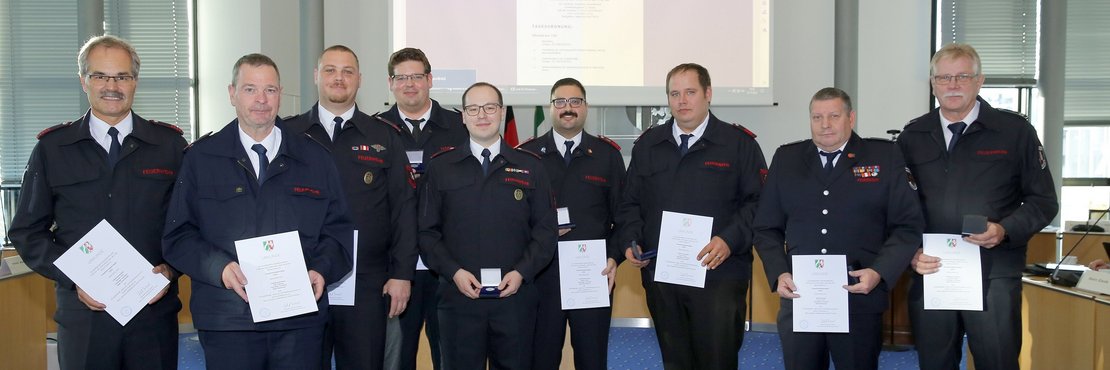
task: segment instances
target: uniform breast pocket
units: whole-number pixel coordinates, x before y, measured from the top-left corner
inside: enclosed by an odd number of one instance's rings
[[[908,165],[911,167],[927,166],[935,163],[940,164],[942,157],[941,147],[924,147],[918,146],[905,152],[905,159]]]
[[[346,184],[359,183],[363,185],[360,189],[371,190],[376,189],[384,185],[389,168],[389,163],[385,161],[384,156],[376,156],[364,153],[356,153],[352,157],[357,170],[347,175],[357,177]]]
[[[499,180],[493,195],[496,197],[495,202],[498,204],[505,204],[504,210],[508,212],[510,217],[515,220],[527,220],[530,215],[530,201],[535,195],[535,185],[531,176],[504,176]]]
[[[47,174],[47,180],[54,192],[58,203],[66,203],[74,205],[87,205],[91,207],[100,207],[99,197],[103,195],[104,189],[98,189],[97,183],[101,176],[97,167],[81,166],[63,166],[64,168],[48,169]],[[89,198],[97,195],[96,199]]]
[[[134,172],[135,177],[140,181],[138,185],[144,188],[139,190],[143,194],[168,194],[172,189],[173,183],[176,178],[177,172],[177,167],[167,163],[162,164],[152,163],[153,164],[141,165]]]
[[[246,184],[224,184],[222,185],[212,185],[198,186],[197,192],[198,204],[197,210],[199,214],[194,215],[203,230],[212,236],[211,240],[233,240],[238,239],[245,234],[245,223],[249,210],[254,208],[249,204],[247,195],[248,189]]]
[[[738,179],[735,174],[736,170],[733,162],[719,160],[706,160],[699,164],[698,179],[705,187],[705,191],[700,192],[703,197],[709,197],[711,201],[720,201],[722,195],[733,194],[737,193],[737,183]]]
[[[1007,150],[993,150],[986,149],[982,150],[977,150],[971,158],[970,162],[974,173],[987,173],[990,171],[996,171],[1000,168],[1004,168],[1013,164],[1011,156]]]
[[[329,204],[329,197],[326,189],[314,184],[306,185],[292,185],[289,190],[288,197],[289,201],[284,204],[286,213],[290,215],[286,220],[296,220],[296,224],[287,226],[298,230],[303,238],[313,239],[317,237],[325,221]]]

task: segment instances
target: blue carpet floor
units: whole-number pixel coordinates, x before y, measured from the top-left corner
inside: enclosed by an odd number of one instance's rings
[[[609,362],[609,369],[649,370],[662,369],[661,356],[653,329],[629,328],[612,328],[610,333]],[[771,370],[784,368],[781,355],[781,347],[777,333],[748,332],[745,336],[741,352],[739,355],[740,369],[766,369]],[[203,370],[205,366],[200,344],[195,333],[181,334],[179,357],[179,370]],[[917,354],[915,350],[899,352],[882,351],[879,361],[879,368],[885,370],[917,369]],[[965,365],[961,364],[961,369],[966,369]]]

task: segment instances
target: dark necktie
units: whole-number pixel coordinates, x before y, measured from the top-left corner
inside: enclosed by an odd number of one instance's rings
[[[263,145],[259,144],[255,144],[250,148],[257,153],[259,157],[259,169],[257,175],[257,179],[260,184],[262,183],[265,176],[265,173],[268,166],[268,159],[266,155],[267,151]]]
[[[825,163],[823,167],[824,172],[826,175],[832,172],[834,166],[834,162],[837,157],[842,151],[838,150],[834,152],[828,152],[820,151],[819,154],[825,157]]]
[[[689,139],[692,138],[693,134],[680,134],[681,142],[679,149],[680,150],[680,154],[684,156],[688,151],[689,149],[688,142],[689,144]]]
[[[482,166],[483,174],[488,176],[488,172],[490,164],[490,157],[491,153],[489,149],[484,149],[481,153],[481,154],[483,158],[482,162]]]
[[[572,158],[572,148],[574,144],[574,142],[570,140],[566,140],[564,144],[566,148],[564,155],[564,160],[566,165],[569,166]]]
[[[114,167],[117,162],[118,162],[121,150],[121,144],[119,143],[118,136],[119,132],[117,128],[113,127],[109,127],[108,133],[111,137],[111,141],[107,157],[109,167]]]
[[[411,133],[414,140],[417,141],[419,140],[419,136],[421,132],[420,125],[425,119],[419,119],[415,120],[406,118],[405,120],[409,122],[412,126]]]
[[[964,131],[967,126],[967,124],[963,122],[956,122],[951,124],[946,127],[952,132],[952,136],[948,146],[948,151],[951,152],[962,135]]]
[[[334,126],[332,140],[333,143],[337,142],[340,133],[343,127],[343,123],[344,121],[342,117],[337,116],[333,118]]]

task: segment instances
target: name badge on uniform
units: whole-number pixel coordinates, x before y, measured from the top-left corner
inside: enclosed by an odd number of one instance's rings
[[[499,298],[501,292],[499,288],[498,288],[502,278],[501,272],[501,268],[484,268],[480,270],[480,281],[482,286],[480,291],[479,298]]]
[[[416,174],[424,174],[423,157],[423,150],[415,150],[413,151],[406,151],[407,158]]]
[[[557,216],[558,228],[574,228],[575,226],[570,219],[569,209],[566,207],[561,207],[556,210]]]

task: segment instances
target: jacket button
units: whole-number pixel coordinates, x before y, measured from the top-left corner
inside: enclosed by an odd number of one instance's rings
[[[827,215],[828,214],[828,210],[827,209],[823,209],[822,212],[823,215]]]
[[[823,248],[822,247],[821,252],[822,254],[826,254],[827,253],[827,249]]]
[[[828,190],[824,190],[823,193],[823,195],[827,196],[829,195],[829,191]]]
[[[821,234],[827,234],[827,229],[821,229]]]

